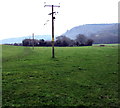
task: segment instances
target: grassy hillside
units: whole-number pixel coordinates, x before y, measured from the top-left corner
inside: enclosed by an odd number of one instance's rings
[[[51,58],[51,47],[36,47],[33,51],[33,49],[29,47],[7,46],[3,46],[3,62],[2,81],[3,85],[2,86],[3,94],[2,99],[3,97],[3,107],[8,106],[23,107],[30,106],[34,107],[35,106],[77,106],[94,107],[92,106],[101,107],[117,107],[119,102],[118,99],[118,49],[117,45],[111,46],[113,45],[107,46],[103,47],[96,46],[86,47],[56,47],[55,50],[56,58],[54,59]]]
[[[69,30],[65,33],[63,34],[70,38],[75,39],[78,34],[82,34],[88,37],[94,34],[97,35],[98,35],[99,32],[105,33],[104,32],[109,30],[110,35],[111,33],[116,34],[116,33],[119,34],[117,33],[118,29],[118,23],[111,23],[109,24],[87,24],[74,27],[73,28]]]

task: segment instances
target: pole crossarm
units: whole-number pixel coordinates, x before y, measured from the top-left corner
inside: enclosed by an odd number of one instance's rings
[[[61,7],[58,5],[46,5],[43,7],[53,7],[51,6],[56,7]]]
[[[50,15],[52,15],[52,13],[47,14]],[[53,12],[54,15],[56,12]]]

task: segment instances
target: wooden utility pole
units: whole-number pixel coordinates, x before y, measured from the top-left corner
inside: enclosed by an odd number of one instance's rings
[[[32,35],[33,40],[32,44],[33,46],[33,50],[34,48],[34,32]]]
[[[55,19],[54,15],[55,11],[54,13],[54,7],[61,7],[57,5],[46,5],[43,7],[52,7],[52,13],[49,13],[49,15],[52,15],[52,58],[55,58],[54,47],[54,19]]]
[[[56,57],[55,56],[54,53],[54,15],[53,10],[54,12],[53,4],[52,7],[52,58]]]

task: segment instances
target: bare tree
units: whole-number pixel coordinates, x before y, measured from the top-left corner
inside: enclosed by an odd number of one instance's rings
[[[83,34],[79,34],[76,36],[76,40],[75,40],[78,46],[79,45],[85,45],[85,44],[87,40],[87,39]]]
[[[61,46],[71,46],[72,42],[73,41],[69,38],[63,35],[61,36],[56,37],[56,45]]]

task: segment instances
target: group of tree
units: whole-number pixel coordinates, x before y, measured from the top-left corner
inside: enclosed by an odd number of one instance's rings
[[[80,34],[78,35],[77,35],[75,40],[73,40],[65,36],[60,36],[56,38],[56,40],[55,45],[58,46],[92,46],[93,42],[93,40],[91,39],[89,39],[85,36],[81,34]]]
[[[70,38],[63,35],[61,36],[56,37],[56,39],[54,43],[55,46],[62,46],[60,47],[69,46],[92,46],[93,42],[93,40],[91,39],[89,39],[85,36],[81,34],[80,34],[78,35],[77,35],[75,40],[70,39]],[[22,41],[22,45],[25,46],[34,46],[32,45],[37,46],[51,46],[51,41],[46,41],[43,39],[39,40],[35,39],[34,40],[32,39],[25,39]]]

